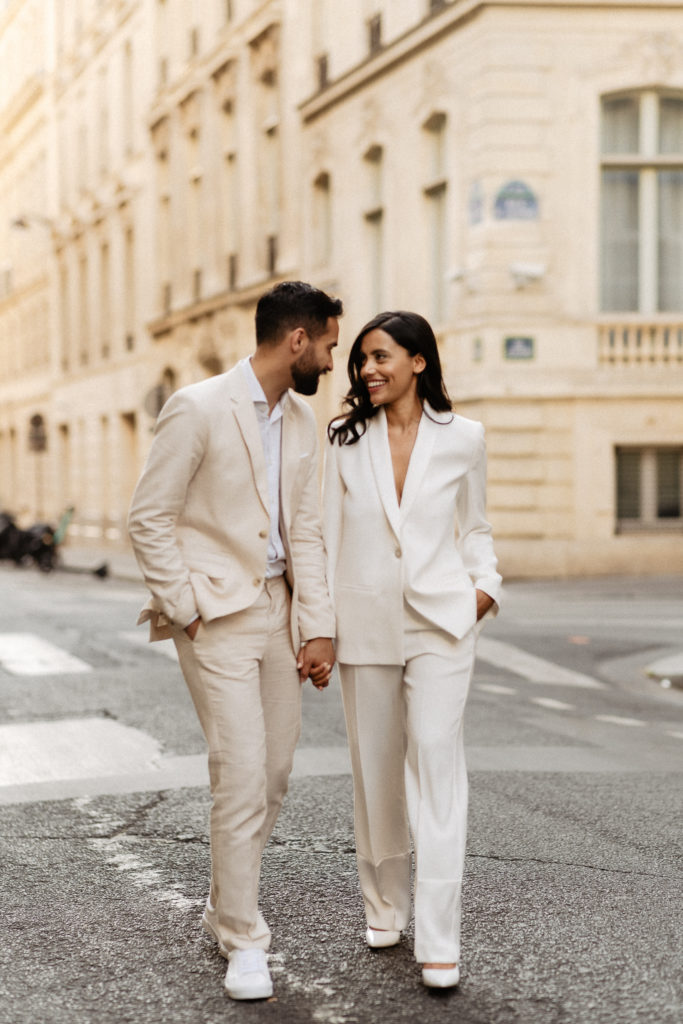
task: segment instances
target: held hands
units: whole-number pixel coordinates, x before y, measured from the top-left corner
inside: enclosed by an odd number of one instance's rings
[[[334,647],[331,638],[320,637],[309,641],[302,646],[297,657],[297,664],[300,680],[303,684],[309,676],[313,684],[317,689],[322,690],[328,686],[335,659]]]
[[[483,590],[476,589],[477,611],[477,621],[480,621],[493,605],[495,601],[487,594]]]

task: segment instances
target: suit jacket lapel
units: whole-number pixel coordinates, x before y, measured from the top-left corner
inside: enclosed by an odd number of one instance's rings
[[[400,519],[403,520],[408,514],[417,496],[420,492],[422,482],[426,473],[434,446],[439,426],[432,421],[429,416],[423,413],[419,425],[404,485],[400,507]]]
[[[267,475],[263,445],[256,413],[242,369],[237,365],[235,369],[235,377],[233,378],[230,398],[235,417],[250,458],[255,487],[265,510],[269,513],[269,501]]]
[[[367,434],[370,459],[380,499],[390,525],[398,539],[400,530],[399,509],[394,480],[389,445],[385,410],[380,409],[379,414],[368,422]]]
[[[296,443],[296,416],[294,406],[287,393],[284,398],[283,409],[281,444],[280,499],[281,514],[288,530],[290,519],[290,505],[291,483],[295,476],[299,466],[299,461],[304,453]]]

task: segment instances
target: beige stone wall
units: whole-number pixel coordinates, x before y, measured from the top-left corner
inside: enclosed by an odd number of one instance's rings
[[[683,569],[683,533],[616,533],[615,448],[682,444],[683,311],[669,315],[606,315],[599,311],[600,102],[603,94],[643,89],[683,94],[683,11],[670,2],[605,5],[429,3],[425,0],[349,0],[341,11],[335,0],[209,0],[199,5],[170,0],[13,0],[0,13],[0,501],[28,519],[75,504],[74,537],[122,544],[128,500],[148,448],[158,403],[173,389],[229,367],[253,348],[253,310],[259,294],[277,280],[302,276],[341,296],[346,306],[336,373],[323,381],[313,402],[321,429],[337,411],[346,385],[345,358],[357,329],[381,307],[413,308],[427,315],[437,330],[448,384],[460,412],[483,420],[488,434],[490,510],[504,571],[510,575],[666,571]],[[506,182],[522,180],[538,198],[538,218],[502,220],[493,216],[495,198]],[[49,446],[40,456],[27,450],[30,418],[43,415]],[[533,359],[506,359],[505,338],[533,338]],[[9,229],[9,220],[29,211],[25,229]]]
[[[681,329],[683,315],[610,317],[599,312],[600,97],[613,91],[652,88],[683,91],[683,18],[680,10],[652,3],[645,8],[612,7],[609,11],[520,4],[502,8],[448,6],[432,21],[312,99],[303,108],[311,165],[309,184],[328,171],[333,195],[332,265],[318,268],[308,252],[310,276],[342,284],[349,310],[347,342],[376,308],[415,308],[430,317],[439,334],[446,378],[459,410],[486,423],[490,463],[489,505],[504,571],[513,575],[669,571],[683,569],[682,533],[616,535],[615,447],[683,444],[681,389],[683,349],[666,351],[660,339],[665,328]],[[539,217],[533,220],[496,220],[492,208],[498,190],[511,179],[527,182],[539,200]],[[613,362],[604,353],[611,326],[632,332],[642,326],[658,335],[650,351],[637,360],[622,351]],[[446,227],[440,243],[442,291],[435,295],[434,229],[429,216],[435,184],[443,183],[442,213]],[[383,260],[379,300],[369,270],[373,255],[367,220],[373,205],[381,208]],[[505,359],[506,337],[533,338],[533,359]],[[381,149],[381,198],[373,197],[368,152]],[[446,127],[439,167],[435,171],[434,126],[441,117]],[[344,390],[345,376],[339,372],[330,396],[333,403]],[[471,216],[470,202],[481,202],[480,216]],[[609,34],[599,28],[609,16]]]

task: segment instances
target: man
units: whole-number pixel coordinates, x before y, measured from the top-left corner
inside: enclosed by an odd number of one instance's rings
[[[285,795],[300,727],[301,683],[309,677],[320,690],[327,686],[334,661],[334,617],[326,583],[319,511],[316,427],[311,408],[292,393],[315,394],[320,376],[332,369],[342,303],[305,282],[284,282],[262,296],[256,307],[256,352],[228,372],[181,389],[168,400],[159,417],[149,457],[132,500],[128,526],[138,561],[152,595],[138,622],[150,620],[151,640],[173,636],[180,663],[208,744],[211,793],[211,885],[202,923],[229,962],[224,986],[234,999],[267,998],[273,991],[265,953],[270,943],[270,931],[257,906],[261,857]]]

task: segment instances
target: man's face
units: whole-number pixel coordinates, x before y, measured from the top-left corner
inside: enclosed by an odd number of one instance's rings
[[[291,372],[294,390],[298,393],[306,395],[313,395],[317,390],[320,376],[333,369],[333,362],[332,353],[338,342],[339,326],[336,318],[329,317],[324,332],[311,341],[309,337],[307,346],[291,366]]]

